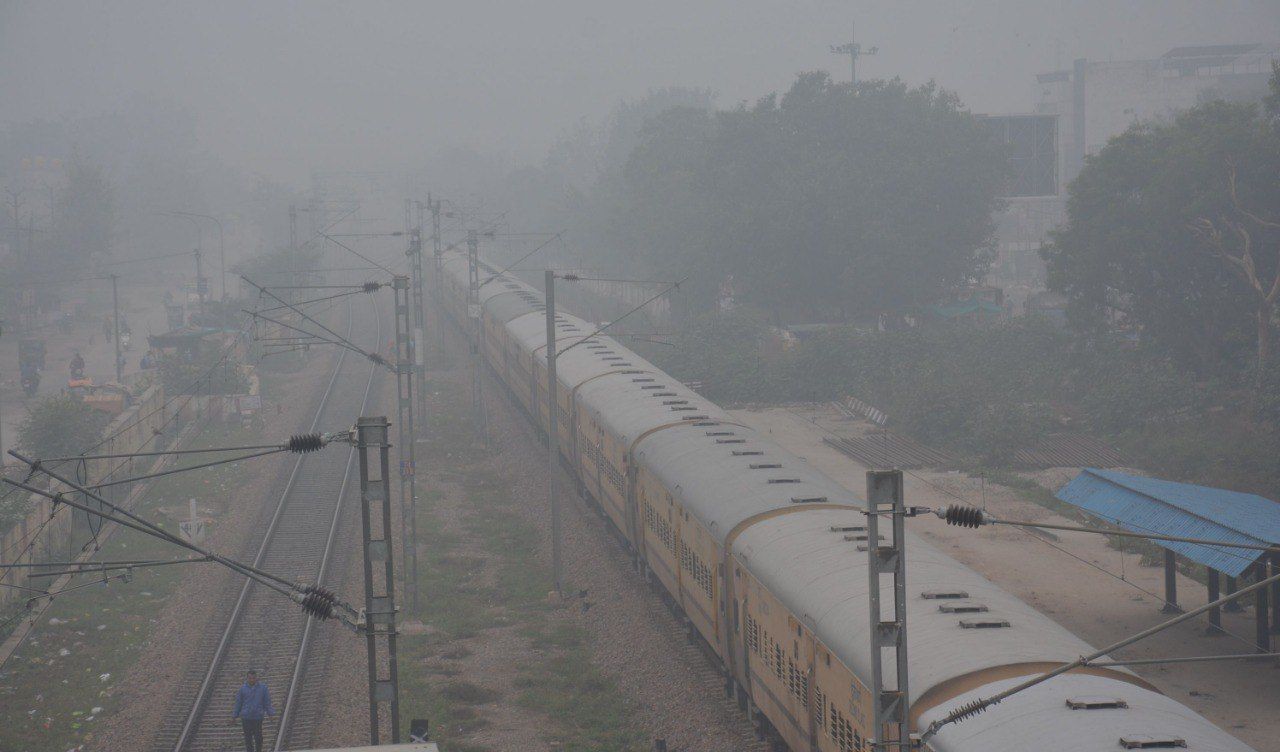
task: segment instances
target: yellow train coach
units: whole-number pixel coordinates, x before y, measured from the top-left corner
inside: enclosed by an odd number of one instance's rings
[[[592,336],[595,326],[562,312],[555,319],[558,356],[556,398],[560,452],[586,495],[600,507],[644,575],[656,582],[718,658],[728,688],[766,732],[794,751],[851,752],[865,750],[871,719],[868,578],[863,502],[846,489],[607,336]],[[913,728],[923,728],[954,708],[1093,651],[1085,642],[950,557],[907,533],[910,705]],[[1044,752],[1173,747],[1220,752],[1246,752],[1249,748],[1127,670],[1088,667],[1017,694],[986,714],[946,727],[926,744],[936,752]],[[468,306],[471,273],[466,255],[449,253],[441,259],[443,304],[455,320],[480,336],[482,357],[541,431],[547,426],[545,308],[540,291],[482,261],[478,263],[479,302]]]

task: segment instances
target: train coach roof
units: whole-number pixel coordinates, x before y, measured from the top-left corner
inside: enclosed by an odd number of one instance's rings
[[[928,744],[937,752],[973,752],[993,750],[1035,750],[1039,752],[1070,752],[1121,749],[1118,739],[1166,740],[1162,746],[1176,746],[1180,740],[1189,752],[1252,752],[1250,747],[1224,732],[1187,707],[1165,695],[1132,685],[1120,684],[1106,677],[1082,674],[1066,674],[1015,695],[981,715],[944,727]],[[950,709],[1009,688],[1025,677],[993,682],[922,713],[919,723],[921,728],[946,715]],[[1128,707],[1072,709],[1067,702],[1081,699],[1094,703],[1120,700]]]
[[[749,428],[732,424],[692,431],[667,432],[642,440],[637,447],[637,456],[668,488],[677,489],[682,503],[703,522],[722,545],[730,532],[741,522],[758,514],[776,509],[793,509],[802,504],[863,504],[850,492],[810,466],[805,461]]]
[[[686,424],[704,431],[709,428],[696,424],[720,424],[730,420],[727,413],[656,368],[642,374],[620,374],[586,382],[578,389],[579,401],[584,409],[607,427],[610,433],[626,444],[631,444],[652,430],[665,426],[682,426]],[[668,437],[673,432],[664,430],[662,434]]]
[[[996,666],[1036,662],[1067,662],[1092,651],[1089,645],[1031,607],[909,532],[907,536],[907,607],[911,702],[944,681]],[[831,527],[865,525],[865,515],[851,510],[812,509],[802,514],[790,514],[766,519],[748,527],[734,540],[733,551],[765,586],[812,629],[822,642],[861,676],[871,676],[870,647],[865,628],[869,623],[867,552]],[[955,608],[957,603],[984,610],[968,613],[947,612],[944,607]],[[892,609],[893,595],[886,578],[881,598]],[[963,594],[960,598],[925,598],[925,592]]]

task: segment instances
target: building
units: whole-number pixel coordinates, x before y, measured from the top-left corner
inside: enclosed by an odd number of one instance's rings
[[[1065,219],[1067,185],[1078,175],[1087,156],[1098,152],[1108,141],[1137,123],[1167,121],[1181,111],[1209,100],[1260,101],[1267,93],[1273,62],[1280,62],[1280,43],[1175,47],[1157,59],[1102,62],[1076,59],[1071,68],[1036,75],[1033,99],[1036,103],[1031,114],[983,116],[1003,141],[1010,145],[1011,181],[1006,193],[1007,208],[996,216],[997,257],[987,281],[1002,288],[1014,313],[1024,313],[1027,299],[1044,288],[1044,266],[1038,251],[1048,239],[1048,232]]]

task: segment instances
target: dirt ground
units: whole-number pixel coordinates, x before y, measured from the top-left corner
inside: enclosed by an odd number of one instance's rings
[[[450,329],[451,370],[431,367],[441,353],[429,352],[430,408],[438,435],[419,444],[419,496],[431,499],[420,545],[420,566],[456,580],[432,586],[426,624],[403,623],[400,671],[403,702],[432,714],[432,738],[443,739],[445,750],[650,749],[655,738],[682,752],[758,752],[763,749],[746,717],[724,695],[717,675],[655,593],[637,576],[600,517],[571,491],[572,483],[562,474],[565,579],[572,596],[563,604],[547,598],[550,550],[545,449],[492,377],[484,383],[492,448],[475,452],[451,446],[448,428],[468,419],[469,372],[461,342]],[[334,656],[320,740],[328,743],[359,743],[367,726],[361,701],[363,662]]]
[[[949,526],[933,516],[921,516],[907,522],[913,530],[1095,646],[1108,644],[1169,618],[1162,614],[1163,568],[1142,566],[1138,555],[1109,548],[1103,536],[1062,531],[1055,542],[1015,528],[984,527],[976,531]],[[1275,661],[1227,661],[1139,667],[1135,670],[1166,693],[1263,752],[1280,751],[1280,665]],[[733,411],[740,420],[762,432],[860,495],[865,487],[865,467],[821,441],[833,431],[856,435],[871,426],[816,408],[769,408]],[[961,500],[988,509],[1000,518],[1074,525],[1043,507],[1020,498],[1017,491],[976,479],[955,471],[912,470],[906,473],[905,488],[908,503],[936,507]],[[1137,659],[1253,652],[1254,626],[1250,602],[1244,613],[1223,613],[1223,627],[1234,635],[1206,636],[1207,617],[1185,623],[1128,648],[1114,657]],[[1206,587],[1179,574],[1177,585],[1178,599],[1183,608],[1207,603]],[[1036,474],[1037,482],[1054,489],[1073,476],[1078,468],[1061,468]]]

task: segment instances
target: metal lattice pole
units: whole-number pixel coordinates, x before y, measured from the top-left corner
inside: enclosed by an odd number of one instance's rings
[[[363,622],[367,646],[370,729],[370,744],[379,745],[380,722],[379,703],[389,703],[391,743],[399,743],[399,711],[396,645],[396,612],[394,592],[394,569],[391,524],[391,502],[389,484],[389,424],[386,417],[359,417],[356,425],[359,462],[363,544],[365,600]],[[371,477],[370,450],[377,450],[376,477]],[[381,577],[376,575],[376,562],[383,562]]]
[[[445,339],[443,289],[441,262],[442,258],[441,235],[441,200],[436,198],[433,202],[429,196],[429,203],[432,215],[432,231],[434,270],[434,280],[437,315],[437,327],[439,334],[439,352],[443,353],[445,349]]]
[[[425,337],[426,321],[423,262],[422,219],[422,203],[416,204],[418,214],[416,226],[411,230],[409,251],[412,279],[414,325],[412,341],[414,372],[417,378],[416,411],[416,418],[425,427],[426,405],[426,367],[425,358],[426,342]]]
[[[868,740],[868,749],[874,752],[912,749],[908,715],[908,680],[904,522],[905,513],[903,475],[900,470],[868,471],[866,477],[868,561],[872,671],[873,739]],[[880,601],[883,574],[891,577],[894,603],[892,618],[887,620],[882,618]],[[883,652],[885,648],[894,648],[896,681],[893,689],[884,689]],[[881,545],[878,530],[881,515],[890,515],[892,539],[887,545]]]
[[[405,569],[403,574],[404,590],[412,611],[416,616],[418,605],[417,591],[416,538],[416,510],[413,378],[415,369],[410,336],[410,304],[409,277],[395,276],[393,282],[396,347],[396,361],[397,401],[402,544]]]

